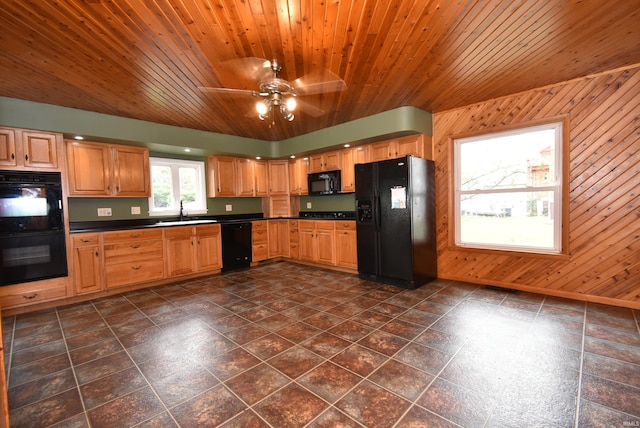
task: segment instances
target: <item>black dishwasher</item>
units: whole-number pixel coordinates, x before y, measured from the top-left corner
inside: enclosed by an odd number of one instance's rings
[[[228,271],[236,269],[245,268],[250,266],[252,256],[251,235],[251,222],[232,222],[222,224],[222,256],[223,262],[222,271]]]

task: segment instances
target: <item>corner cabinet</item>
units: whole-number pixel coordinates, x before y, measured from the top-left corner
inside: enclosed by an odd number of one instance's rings
[[[150,197],[150,190],[149,151],[145,148],[89,142],[80,142],[67,140],[67,147],[69,191],[70,196],[135,197]]]
[[[62,135],[53,133],[48,133],[21,129],[0,127],[0,166],[3,167],[19,169],[58,169],[60,165],[58,159],[58,146],[62,144]]]

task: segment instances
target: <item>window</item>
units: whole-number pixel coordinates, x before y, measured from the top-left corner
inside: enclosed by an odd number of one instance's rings
[[[546,253],[562,253],[562,122],[552,123],[454,140],[455,238],[455,245],[463,247]]]
[[[180,211],[180,202],[182,201],[184,214],[202,214],[207,212],[204,172],[204,162],[174,159],[150,158],[152,190],[152,195],[149,201],[150,215],[177,215]]]

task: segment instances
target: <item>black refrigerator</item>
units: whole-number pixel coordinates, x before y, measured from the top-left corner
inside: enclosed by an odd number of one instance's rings
[[[407,157],[355,165],[357,249],[358,253],[358,271],[361,278],[408,288],[415,288],[437,278],[437,266],[435,216],[435,167],[433,161],[411,156]]]

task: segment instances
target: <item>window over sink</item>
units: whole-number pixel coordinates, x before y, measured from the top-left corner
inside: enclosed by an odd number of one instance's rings
[[[154,216],[179,215],[181,200],[183,205],[183,211],[185,215],[203,214],[207,212],[206,201],[205,166],[204,161],[196,161],[151,157],[150,161],[151,175],[151,196],[149,200],[149,215]]]

